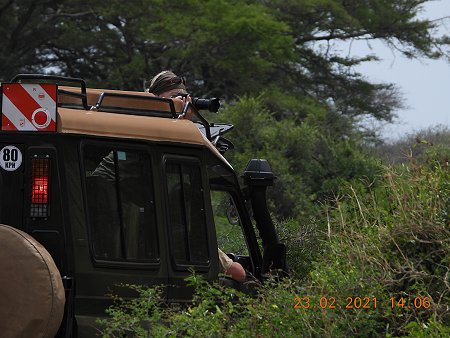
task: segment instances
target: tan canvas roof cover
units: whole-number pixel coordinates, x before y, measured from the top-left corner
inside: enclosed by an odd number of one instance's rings
[[[67,104],[81,105],[81,100],[75,96],[64,94],[64,91],[80,93],[80,88],[60,86],[60,91],[58,97],[59,104],[64,103],[66,108],[58,107],[58,131],[64,133],[70,133],[129,138],[203,145],[207,147],[229,165],[219,152],[200,131],[195,123],[187,119],[167,118],[122,114],[91,110],[86,110],[80,107],[67,108]],[[169,105],[165,102],[160,102],[156,100],[141,100],[109,97],[109,104],[115,106],[142,109],[149,109],[165,111],[170,114]],[[122,94],[147,98],[154,95],[150,93],[87,88],[87,102],[88,106],[94,106],[102,93]],[[176,112],[181,112],[184,104],[179,100],[172,100]]]
[[[77,109],[59,108],[58,113],[59,120],[58,127],[58,131],[65,133],[89,134],[93,135],[121,137],[162,141],[169,141],[196,144],[205,144],[206,141],[195,124],[190,121],[181,119],[173,119],[153,117],[109,113]]]
[[[204,143],[204,139],[195,124],[186,120],[144,116],[108,113],[101,111],[78,109],[59,108],[59,131],[71,133],[79,133],[147,139],[166,141],[170,140],[181,142],[199,144]],[[107,101],[110,106],[117,107],[124,107],[132,109],[144,109],[166,111],[168,116],[170,116],[170,108],[167,103],[156,100],[136,100],[130,97],[140,97],[147,98],[155,96],[144,92],[136,92],[101,89],[93,89],[89,88],[87,91],[87,104],[94,107],[99,99],[101,93],[107,93],[129,95],[130,98],[124,97],[108,97]],[[64,94],[61,90],[58,99],[59,103],[72,103],[76,104],[81,102],[79,98]],[[178,100],[172,100],[176,112],[182,112],[182,102]],[[59,89],[72,92],[80,92],[79,88],[69,87],[59,87]]]

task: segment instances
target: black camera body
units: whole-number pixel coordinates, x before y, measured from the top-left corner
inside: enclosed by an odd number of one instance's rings
[[[218,98],[205,98],[191,97],[191,101],[193,106],[198,110],[207,110],[211,112],[217,113],[220,107],[220,99]],[[180,93],[176,95],[171,96],[173,97],[171,98],[178,97],[185,97],[189,95],[189,94]]]

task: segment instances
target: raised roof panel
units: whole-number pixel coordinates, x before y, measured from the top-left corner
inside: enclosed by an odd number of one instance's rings
[[[134,109],[154,111],[171,112],[172,108],[178,113],[182,112],[183,105],[180,100],[176,100],[160,98],[150,93],[142,92],[87,88],[86,90],[87,98],[87,105],[90,107],[96,106],[103,93],[107,93],[104,99],[103,99],[105,107],[116,107],[122,109]],[[82,94],[81,89],[77,87],[59,86],[58,104],[63,107],[83,107],[81,96]]]

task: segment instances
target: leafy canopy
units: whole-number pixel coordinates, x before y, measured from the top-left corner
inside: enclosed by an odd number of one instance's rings
[[[255,156],[268,158],[280,178],[271,195],[273,208],[280,217],[299,216],[310,207],[310,203],[331,195],[343,181],[361,177],[372,177],[377,165],[367,159],[360,146],[374,135],[370,130],[361,130],[360,124],[367,119],[390,121],[402,103],[397,88],[389,83],[372,83],[354,69],[357,65],[377,60],[375,54],[357,57],[340,52],[341,42],[379,40],[408,57],[438,58],[446,55],[449,39],[434,33],[439,23],[418,17],[427,0],[184,0],[163,0],[109,1],[55,0],[8,0],[0,4],[2,47],[0,51],[0,80],[6,81],[19,72],[52,72],[86,79],[89,85],[104,88],[142,90],[144,81],[165,68],[187,77],[189,90],[195,96],[219,96],[226,103],[222,119],[237,126],[230,136],[236,145],[236,150],[228,156],[238,169],[242,169],[247,159]]]
[[[0,7],[1,33],[4,38],[0,55],[0,79],[5,80],[22,71],[54,71],[65,75],[85,78],[94,86],[141,90],[144,81],[163,69],[171,69],[188,77],[191,92],[196,95],[219,96],[227,100],[235,99],[237,95],[257,95],[264,89],[285,93],[296,98],[312,98],[326,104],[329,109],[356,119],[362,115],[389,121],[400,104],[396,90],[392,85],[371,83],[353,69],[355,65],[376,60],[373,55],[363,57],[343,56],[338,49],[339,42],[354,40],[380,40],[409,57],[439,57],[445,55],[448,39],[434,34],[438,22],[417,18],[427,0],[236,0],[184,1],[164,0],[110,1],[106,7],[103,1],[57,0],[23,1],[10,0]],[[294,114],[288,107],[278,107]]]

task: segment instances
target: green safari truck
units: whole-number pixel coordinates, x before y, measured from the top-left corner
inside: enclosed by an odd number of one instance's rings
[[[108,294],[119,284],[164,285],[164,297],[168,303],[181,304],[189,302],[192,293],[183,280],[194,270],[210,281],[219,280],[236,288],[245,288],[245,283],[238,283],[219,274],[218,246],[246,269],[248,278],[262,282],[265,274],[275,270],[287,272],[285,247],[279,240],[267,209],[265,198],[266,188],[274,182],[274,176],[267,162],[259,159],[250,160],[240,186],[238,176],[222,154],[234,145],[222,136],[232,125],[209,123],[193,105],[184,106],[180,100],[155,97],[149,93],[87,88],[83,79],[35,74],[21,74],[1,86],[0,175],[0,243],[0,268],[5,267],[0,278],[0,294],[13,295],[11,304],[0,304],[0,331],[31,336],[44,331],[43,336],[74,337],[89,337],[97,334],[95,319],[105,316],[105,309],[112,303]],[[26,302],[26,293],[35,300],[37,312],[44,313],[42,304],[49,302],[52,315],[37,320]],[[26,325],[3,314],[8,313],[18,319],[27,307],[30,324]],[[42,283],[49,283],[49,296],[36,286],[43,274]],[[38,257],[37,268],[27,269],[32,265],[30,257]],[[29,258],[23,258],[24,251],[29,251]],[[258,242],[258,235],[262,242],[262,250]],[[188,111],[192,118],[184,118]]]

